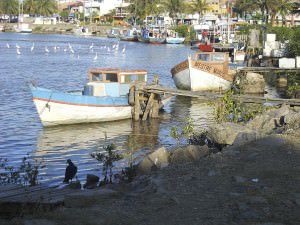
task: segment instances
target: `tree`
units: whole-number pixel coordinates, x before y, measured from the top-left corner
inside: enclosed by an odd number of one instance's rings
[[[174,21],[178,16],[178,14],[184,12],[185,6],[184,2],[181,0],[162,0],[162,5],[164,9],[164,11],[168,13],[170,18],[172,18],[173,23]]]
[[[36,5],[37,7],[37,0],[25,0],[24,3],[24,11],[27,13],[32,15],[37,14]]]
[[[19,5],[18,0],[0,0],[0,12],[4,14],[11,15],[18,15],[18,7]]]
[[[203,13],[209,9],[209,4],[205,1],[207,0],[195,0],[189,4],[191,13],[198,13],[199,15],[199,21],[198,21],[200,24],[201,18],[203,15]]]
[[[54,14],[57,10],[57,4],[55,0],[36,0],[36,14],[39,14],[45,16],[50,16]]]

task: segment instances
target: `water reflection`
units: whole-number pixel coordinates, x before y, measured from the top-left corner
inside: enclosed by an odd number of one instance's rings
[[[150,122],[139,122],[135,123],[130,120],[106,123],[64,126],[52,127],[42,130],[38,137],[36,151],[32,152],[32,157],[44,161],[45,167],[41,172],[44,181],[49,181],[50,179],[52,183],[60,183],[63,178],[66,165],[66,160],[70,158],[78,167],[78,176],[82,181],[87,173],[99,173],[99,168],[100,168],[95,159],[91,158],[90,153],[101,150],[103,146],[109,143],[114,143],[122,154],[127,155],[133,154],[133,158],[139,159],[152,149],[158,145],[159,120],[154,120]],[[116,165],[117,170],[127,166],[127,160],[126,158]]]

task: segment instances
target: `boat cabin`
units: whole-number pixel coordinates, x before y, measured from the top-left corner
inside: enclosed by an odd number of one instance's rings
[[[88,82],[85,86],[83,93],[83,95],[96,96],[100,96],[121,97],[127,96],[132,85],[137,84],[145,84],[147,81],[147,70],[128,70],[112,69],[108,68],[108,69],[95,68],[89,70],[88,77]]]
[[[220,52],[197,52],[194,57],[193,60],[193,64],[200,66],[197,62],[201,62],[201,65],[212,66],[216,69],[217,69],[221,72],[227,74],[229,71],[229,57],[228,53]]]

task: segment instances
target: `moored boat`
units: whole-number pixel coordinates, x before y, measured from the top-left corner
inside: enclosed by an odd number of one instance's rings
[[[91,69],[89,72],[89,82],[84,86],[84,90],[81,92],[63,92],[41,88],[31,85],[31,90],[33,97],[33,101],[37,109],[38,114],[44,127],[66,124],[73,124],[98,122],[113,121],[131,118],[132,116],[132,107],[129,103],[129,92],[131,87],[136,84],[144,85],[147,80],[147,71],[143,70],[125,70],[125,71],[117,69]]]
[[[110,38],[118,38],[120,34],[120,30],[117,28],[113,28],[108,32],[107,37]]]
[[[177,88],[179,89],[195,91],[213,91],[228,90],[231,86],[233,79],[233,73],[230,71],[228,63],[228,53],[218,53],[214,52],[208,53],[198,52],[194,58],[189,57],[187,60],[175,66],[171,71],[173,79]]]
[[[138,36],[138,41],[144,43],[150,43],[150,41],[149,37]]]
[[[32,29],[28,26],[30,25],[26,23],[20,23],[15,27],[15,31],[18,33],[32,33]]]
[[[166,42],[169,44],[180,44],[184,43],[185,39],[184,37],[179,37],[178,33],[176,32],[174,36],[168,37],[166,38]]]
[[[156,37],[149,37],[149,42],[152,44],[164,44],[166,42],[166,38]]]
[[[136,30],[127,30],[127,33],[123,35],[120,35],[120,40],[123,41],[130,41],[134,42],[138,41],[138,36]]]

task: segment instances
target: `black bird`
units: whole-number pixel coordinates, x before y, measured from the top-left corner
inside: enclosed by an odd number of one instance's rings
[[[65,183],[69,183],[69,179],[70,180],[72,181],[72,180],[75,176],[77,172],[77,168],[69,158],[67,161],[68,165],[65,172],[65,177],[63,182]]]

